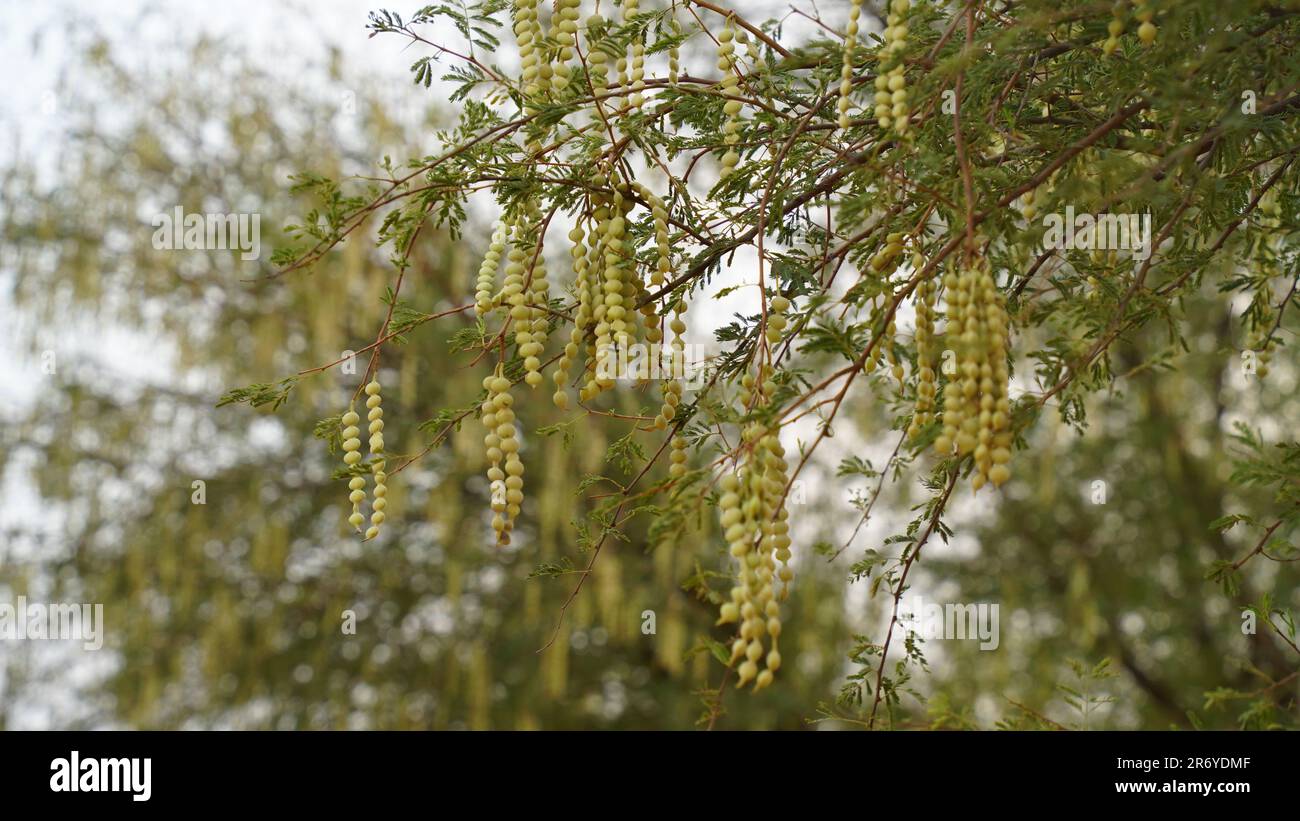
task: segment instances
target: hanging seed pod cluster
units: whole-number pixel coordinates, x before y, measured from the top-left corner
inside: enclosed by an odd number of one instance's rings
[[[935,309],[937,289],[931,277],[927,277],[918,282],[915,305],[916,392],[915,410],[908,429],[908,437],[913,440],[920,438],[922,432],[933,420],[937,390],[936,384]],[[924,258],[918,251],[912,258],[912,268],[918,272],[924,268]]]
[[[369,541],[377,536],[386,516],[387,494],[383,432],[384,426],[381,392],[381,387],[378,381],[371,381],[365,388],[367,403],[370,439],[369,446],[371,454],[375,457],[371,464],[375,479],[374,498],[372,504],[371,525],[364,536]]]
[[[910,125],[910,109],[903,55],[907,45],[908,32],[907,15],[911,8],[910,0],[891,0],[879,62],[879,72],[876,78],[875,112],[878,124],[883,129],[892,129],[901,137],[907,135]]]
[[[987,262],[982,259],[959,271],[950,271],[944,282],[947,322],[946,341],[956,353],[957,371],[946,385],[943,394],[943,429],[934,446],[939,454],[973,455],[976,469],[971,482],[977,491],[988,482],[1000,487],[1010,476],[1008,464],[1011,455],[1010,406],[1008,391],[1009,370],[1007,365],[1008,325],[1003,297],[996,286]]]
[[[725,473],[720,483],[719,522],[738,567],[739,583],[731,589],[730,600],[721,606],[718,624],[740,623],[739,636],[733,641],[730,663],[736,665],[739,688],[753,681],[756,691],[771,684],[782,663],[778,645],[782,627],[779,602],[788,595],[788,583],[792,578],[788,512],[784,503],[787,465],[777,433],[757,422],[743,431],[748,453],[737,473]]]
[[[376,538],[386,517],[387,499],[387,481],[385,447],[383,435],[384,425],[381,393],[381,386],[377,380],[373,380],[364,387],[368,412],[369,437],[369,451],[372,457],[367,466],[375,478],[370,525],[364,535],[367,541]],[[362,461],[359,416],[352,408],[340,417],[342,428],[341,435],[344,454],[343,460],[346,468],[355,469]],[[360,509],[366,498],[366,480],[364,476],[354,474],[349,481],[351,512],[348,521],[359,532],[366,519]]]
[[[739,155],[735,148],[739,140],[739,129],[742,107],[738,91],[739,79],[736,72],[737,62],[735,57],[736,35],[733,18],[728,16],[724,27],[718,37],[718,57],[717,68],[722,74],[720,89],[723,96],[727,98],[724,105],[725,119],[723,125],[724,142],[727,150],[720,159],[721,169],[720,176],[724,179],[734,170],[739,161]]]
[[[489,467],[487,475],[491,491],[492,526],[499,544],[509,544],[511,532],[522,505],[524,466],[520,458],[518,435],[509,380],[504,377],[502,368],[498,367],[494,374],[485,378],[483,384],[489,398],[483,405],[481,419],[487,431],[484,440]]]

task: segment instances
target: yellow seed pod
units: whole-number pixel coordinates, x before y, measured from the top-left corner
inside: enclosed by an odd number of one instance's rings
[[[1120,43],[1120,37],[1124,32],[1126,25],[1125,21],[1127,9],[1124,0],[1117,0],[1112,7],[1112,18],[1108,23],[1108,36],[1102,47],[1103,55],[1110,56],[1117,50]]]
[[[765,339],[770,346],[775,346],[782,340],[784,332],[789,322],[785,315],[790,306],[789,299],[777,293],[768,303],[767,326],[765,332]]]
[[[665,276],[671,269],[671,250],[668,224],[669,212],[663,201],[646,186],[638,181],[633,183],[633,188],[646,202],[651,212],[656,248],[656,267],[652,272],[650,281],[653,286],[660,286],[664,284]]]
[[[354,410],[350,409],[341,417],[344,458],[345,465],[351,467],[361,460],[360,448],[361,444],[358,425],[360,417]],[[350,497],[352,511],[348,521],[358,531],[365,520],[360,510],[360,506],[365,498],[365,477],[355,476],[349,481]]]
[[[511,252],[503,296],[510,306],[509,315],[514,324],[516,345],[519,355],[524,358],[525,382],[534,388],[543,381],[540,370],[548,324],[547,307],[549,286],[545,269],[539,215],[533,213],[530,218],[531,227],[538,233],[535,241],[525,242],[527,233],[522,227],[517,229],[515,245]]]
[[[380,382],[373,380],[363,389],[367,396],[369,428],[369,450],[371,455],[379,458],[372,462],[371,468],[375,479],[375,486],[370,525],[365,534],[365,540],[370,541],[379,535],[380,528],[386,517],[386,480],[383,431],[384,427]]]
[[[671,449],[669,474],[672,479],[678,479],[685,475],[687,471],[686,464],[688,460],[687,447],[687,441],[679,435],[673,437],[671,444]]]
[[[644,104],[644,97],[642,93],[645,87],[644,79],[645,73],[644,69],[645,49],[643,41],[638,37],[633,40],[630,49],[630,69],[628,86],[631,92],[628,103],[632,111],[639,110]],[[622,12],[624,24],[629,24],[639,11],[639,0],[624,0]]]
[[[958,372],[950,375],[944,391],[943,414],[944,430],[936,442],[936,449],[943,455],[971,455],[975,466],[972,483],[976,491],[991,481],[996,488],[1009,479],[1010,448],[1013,438],[1010,428],[1009,371],[1006,359],[1009,346],[1009,327],[1004,298],[996,286],[987,260],[980,260],[958,273],[949,272],[945,279],[947,306],[947,334],[949,345],[957,354]]]
[[[687,376],[687,364],[685,360],[684,333],[687,327],[681,317],[685,309],[685,300],[679,300],[674,307],[674,316],[669,326],[673,334],[670,351],[670,357],[667,365],[669,372],[666,376],[662,390],[664,400],[659,413],[654,420],[655,429],[664,429],[676,416],[683,392],[682,380]]]
[[[552,34],[559,47],[552,52],[554,59],[551,68],[551,89],[554,94],[562,93],[570,84],[574,68],[569,63],[575,59],[575,46],[578,27],[580,0],[557,0],[552,18]]]
[[[680,70],[680,48],[676,45],[672,45],[669,50],[669,58],[668,77],[670,86],[675,87],[678,85]],[[671,34],[675,37],[681,36],[681,26],[675,15],[676,8],[674,4],[671,10],[672,16],[670,27]]]
[[[484,439],[489,463],[488,475],[491,507],[493,513],[492,526],[499,545],[510,544],[510,534],[522,506],[524,465],[519,457],[519,445],[509,381],[504,375],[503,366],[498,365],[495,373],[484,380],[483,384],[488,393],[482,412],[482,420],[488,432]]]
[[[568,408],[568,396],[565,389],[574,358],[576,357],[591,319],[591,301],[588,274],[590,265],[588,253],[582,242],[585,235],[583,227],[579,223],[569,232],[569,238],[573,245],[571,249],[572,266],[575,277],[575,288],[578,298],[578,304],[575,314],[574,325],[567,344],[553,374],[556,391],[553,396],[553,403],[562,410]]]
[[[849,19],[845,34],[845,42],[841,72],[841,80],[839,89],[838,112],[838,124],[840,128],[848,128],[850,123],[849,110],[851,106],[851,100],[854,54],[859,28],[859,21],[862,5],[862,0],[851,0],[851,5],[849,11]]]
[[[739,570],[730,601],[721,606],[718,624],[739,623],[739,636],[734,643],[731,664],[741,662],[737,670],[739,687],[753,681],[757,690],[770,685],[781,662],[777,645],[781,631],[779,602],[788,595],[788,583],[792,576],[788,514],[784,502],[788,466],[777,430],[754,421],[742,430],[741,464],[736,472],[724,474],[720,481],[719,524]],[[756,378],[747,374],[747,390],[760,389],[769,397],[773,376],[770,365],[762,365]],[[758,665],[765,657],[769,660],[762,671]],[[779,594],[775,585],[778,580],[783,584]],[[770,642],[770,649],[765,649],[765,639]]]
[[[587,51],[588,73],[592,87],[598,90],[607,86],[609,80],[606,65],[608,57],[600,48],[594,47],[594,43],[599,40],[606,23],[600,14],[593,14],[584,21],[584,39],[590,44]]]
[[[521,60],[520,84],[526,99],[534,100],[542,93],[541,48],[539,48],[543,35],[537,14],[537,0],[515,0],[514,9],[516,44],[519,49]],[[536,110],[534,105],[526,107],[525,111]]]
[[[1149,8],[1149,0],[1133,0],[1136,10],[1135,15],[1141,24],[1138,30],[1139,41],[1145,45],[1153,44],[1157,36],[1157,28],[1152,21],[1154,17],[1154,11]]]
[[[596,342],[594,355],[596,375],[588,384],[588,393],[593,396],[613,386],[617,373],[618,351],[626,351],[634,341],[633,334],[634,328],[629,321],[634,315],[626,306],[625,288],[634,276],[630,266],[630,255],[625,245],[626,229],[626,214],[633,203],[622,194],[616,181],[610,180],[615,190],[609,217],[601,223],[603,256],[603,277],[595,294]]]
[[[916,297],[916,320],[914,337],[916,348],[916,396],[915,411],[908,429],[908,438],[917,439],[925,427],[932,421],[936,395],[936,386],[934,336],[934,310],[936,289],[933,281],[927,278],[918,283]],[[919,252],[913,256],[913,269],[919,271],[924,267],[924,260]]]
[[[734,55],[736,34],[733,17],[729,14],[719,35],[718,58],[718,70],[724,74],[720,84],[720,93],[729,99],[724,108],[723,139],[728,148],[720,159],[720,181],[726,179],[733,172],[739,161],[739,155],[734,147],[739,141],[738,131],[740,119],[741,104],[738,91],[739,80],[734,70],[736,65]]]
[[[882,70],[876,79],[875,112],[878,125],[883,129],[892,129],[901,138],[909,133],[911,115],[903,58],[908,32],[907,15],[911,8],[910,0],[892,0],[889,6],[878,63]]]
[[[475,311],[478,316],[482,316],[490,312],[495,305],[494,294],[495,280],[511,224],[501,219],[495,226],[489,246],[479,270],[476,284]]]

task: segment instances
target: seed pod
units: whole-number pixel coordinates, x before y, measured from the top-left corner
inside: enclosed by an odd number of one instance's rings
[[[1009,328],[1004,300],[995,283],[987,260],[981,260],[959,274],[950,273],[945,283],[948,303],[948,335],[950,346],[958,351],[959,372],[951,376],[944,392],[944,431],[935,445],[946,456],[954,447],[959,455],[972,454],[975,464],[972,485],[977,490],[990,481],[997,487],[1011,476],[1007,467],[1013,437],[1010,430],[1009,371],[1006,361],[1009,339]]]
[[[590,322],[592,326],[591,341],[588,346],[587,370],[589,379],[579,393],[580,400],[585,402],[595,397],[604,389],[598,380],[601,365],[607,362],[606,348],[611,344],[609,325],[605,318],[604,288],[608,234],[612,213],[607,204],[600,204],[593,214],[596,226],[589,248],[589,258],[590,272],[589,276],[591,312]]]
[[[674,317],[670,324],[673,335],[671,345],[670,372],[663,385],[663,403],[660,410],[654,421],[655,429],[664,429],[676,416],[677,408],[680,404],[683,391],[682,380],[686,375],[686,365],[684,352],[685,344],[683,338],[687,326],[681,317],[685,310],[685,300],[678,300],[674,307]]]
[[[917,353],[916,394],[915,412],[908,429],[908,437],[914,440],[920,437],[921,431],[932,422],[936,392],[935,355],[933,342],[934,338],[934,324],[935,286],[933,280],[928,278],[918,283],[916,298],[915,344]],[[913,270],[920,271],[924,265],[924,258],[918,252],[913,255]]]
[[[542,91],[542,46],[544,39],[537,13],[537,0],[514,0],[514,31],[521,61],[521,70],[520,83],[525,100],[532,104],[525,105],[525,112],[531,114],[536,112],[536,102]]]
[[[1135,10],[1135,16],[1141,23],[1138,30],[1138,36],[1141,43],[1145,45],[1153,44],[1157,36],[1157,28],[1152,21],[1154,17],[1154,11],[1149,8],[1149,0],[1134,0]]]
[[[728,99],[724,106],[723,139],[728,148],[721,158],[720,180],[724,179],[732,173],[739,161],[739,156],[734,147],[740,139],[738,133],[741,108],[738,89],[739,79],[734,69],[736,64],[734,56],[736,33],[733,16],[728,15],[723,30],[719,33],[718,60],[718,70],[724,74],[720,84],[721,93]]]
[[[483,316],[496,307],[497,301],[493,293],[501,255],[504,251],[505,243],[512,225],[504,220],[498,220],[495,226],[488,250],[480,267],[476,284],[476,297],[475,311],[477,316]]]
[[[887,235],[884,243],[872,258],[870,264],[873,271],[885,277],[890,276],[898,268],[900,254],[904,251],[906,236],[900,232],[892,232]]]
[[[570,62],[574,60],[581,0],[557,0],[553,17],[552,31],[558,47],[554,53],[550,83],[553,94],[560,94],[570,85],[573,70]]]
[[[549,282],[541,248],[540,231],[539,239],[530,281],[530,292],[531,332],[526,352],[521,349],[520,353],[525,356],[525,382],[531,387],[535,388],[542,383],[543,379],[540,368],[549,330]]]
[[[882,71],[876,78],[875,113],[878,124],[882,129],[893,129],[901,138],[908,133],[910,124],[910,109],[902,53],[905,48],[908,31],[906,16],[910,9],[910,0],[892,0],[883,35],[884,40],[879,61]]]
[[[374,501],[372,505],[371,525],[364,536],[367,541],[376,538],[386,517],[386,479],[384,454],[383,421],[382,399],[380,395],[381,387],[377,380],[372,380],[366,387],[370,439],[369,440],[369,453],[379,458],[372,463],[372,469],[375,478]]]
[[[637,181],[632,184],[633,189],[645,200],[651,211],[656,248],[656,268],[652,272],[650,281],[653,286],[660,286],[664,284],[666,274],[671,271],[671,250],[668,223],[669,214],[664,202],[645,185]]]
[[[645,87],[644,75],[645,46],[638,35],[631,44],[631,67],[627,85],[631,93],[629,104],[633,111],[639,110],[644,104],[644,97],[642,93]],[[624,0],[622,14],[624,24],[629,24],[639,11],[639,0]]]
[[[680,51],[678,45],[672,45],[669,50],[669,63],[668,76],[670,85],[675,88],[678,84],[680,67]],[[675,37],[680,36],[681,32],[681,26],[675,15],[675,6],[670,10],[673,16],[670,25],[671,34]]]
[[[540,220],[535,213],[529,219],[533,230],[537,231],[536,242],[527,240],[527,232],[522,225],[516,226],[516,234],[510,254],[502,296],[503,302],[509,305],[509,317],[514,324],[516,345],[519,355],[524,358],[525,381],[533,388],[542,382],[540,357],[543,351],[548,324],[546,308],[549,288],[543,258]]]
[[[491,508],[494,514],[492,522],[498,545],[510,544],[510,533],[521,508],[524,467],[518,455],[519,446],[509,379],[504,376],[503,366],[499,365],[493,375],[485,378],[483,384],[488,393],[482,412],[482,420],[488,432],[484,440],[490,465],[488,472],[491,496]]]
[[[669,474],[672,479],[678,479],[685,475],[687,471],[686,462],[688,461],[687,446],[686,440],[682,436],[678,435],[673,437],[671,444],[671,449]]]
[[[630,313],[625,305],[625,286],[632,276],[625,244],[626,226],[626,214],[632,204],[619,190],[617,183],[609,217],[602,222],[604,260],[602,280],[597,295],[596,324],[595,376],[588,384],[589,395],[593,396],[613,386],[617,371],[618,350],[626,351],[633,340],[629,327]]]
[[[588,45],[586,57],[588,65],[588,75],[592,88],[598,91],[608,87],[609,81],[606,65],[608,57],[605,53],[597,44],[604,32],[605,22],[602,16],[598,14],[593,14],[584,21],[584,38]]]
[[[1127,8],[1124,0],[1117,0],[1112,7],[1112,18],[1108,24],[1108,37],[1104,43],[1102,49],[1104,56],[1110,56],[1117,50],[1120,43],[1119,39],[1124,31]]]
[[[358,414],[350,408],[342,417],[341,421],[344,426],[342,433],[345,465],[351,467],[361,460],[359,431],[358,424],[360,420]],[[350,494],[349,499],[352,505],[352,511],[348,522],[359,532],[365,518],[359,508],[365,497],[365,477],[353,476],[349,483]]]
[[[777,346],[783,338],[783,334],[788,324],[788,319],[785,314],[790,305],[788,298],[778,294],[769,301],[766,323],[765,340],[769,346]]]
[[[737,670],[739,687],[754,680],[755,691],[771,684],[782,659],[777,647],[781,630],[779,602],[788,597],[788,584],[793,576],[789,563],[791,557],[788,516],[784,501],[788,468],[777,430],[769,430],[763,423],[753,422],[742,431],[742,460],[737,472],[724,474],[720,482],[719,523],[740,571],[730,600],[720,608],[719,624],[740,622],[739,637],[733,645],[732,665],[744,658]],[[765,365],[759,369],[759,379],[750,382],[770,396],[771,366]],[[770,637],[771,649],[766,655],[766,668],[760,671],[757,663],[764,658],[763,636]],[[774,587],[777,578],[782,582],[779,595]]]
[[[851,99],[854,55],[859,27],[859,21],[863,0],[851,0],[851,6],[849,12],[849,20],[846,30],[838,105],[838,123],[840,128],[848,128],[850,123],[848,111],[851,105]]]
[[[573,361],[577,355],[591,318],[591,302],[588,278],[589,263],[587,250],[583,244],[585,232],[581,224],[577,224],[569,233],[569,238],[573,243],[570,253],[575,277],[575,288],[578,299],[578,305],[569,339],[553,374],[556,390],[553,396],[553,403],[562,410],[568,408],[568,395],[565,391]]]

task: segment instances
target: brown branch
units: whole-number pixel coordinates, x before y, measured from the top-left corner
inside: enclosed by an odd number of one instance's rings
[[[884,671],[895,626],[898,622],[898,612],[906,581],[910,571],[919,557],[923,548],[936,527],[960,475],[957,465],[950,466],[951,474],[946,489],[936,502],[927,526],[915,546],[908,554],[893,595],[890,621],[884,641],[881,647],[880,659],[876,673],[873,704],[867,722],[869,728],[873,728],[878,708],[882,698],[882,686]]]
[[[704,0],[687,0],[691,4],[706,9],[724,17],[730,16],[737,24],[748,31],[774,51],[786,58],[792,57],[791,53],[759,28],[746,20],[734,11],[722,8]]]

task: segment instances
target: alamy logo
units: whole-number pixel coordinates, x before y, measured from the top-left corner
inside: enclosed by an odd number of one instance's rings
[[[153,217],[151,224],[157,228],[152,237],[153,247],[158,250],[240,250],[242,260],[256,260],[260,255],[260,214],[184,213],[182,206],[175,206],[174,214],[160,213]]]
[[[1073,206],[1067,206],[1064,214],[1048,214],[1043,217],[1043,224],[1047,229],[1043,238],[1043,249],[1068,250],[1131,250],[1136,261],[1144,261],[1150,258],[1152,251],[1152,214],[1107,214],[1075,213]]]
[[[899,611],[898,620],[908,630],[927,640],[980,640],[980,650],[996,650],[1000,644],[999,605],[987,603],[950,603],[943,605],[936,603],[927,603],[921,595],[909,597],[907,604]]]
[[[15,604],[0,603],[0,640],[81,640],[85,650],[99,650],[103,644],[103,604],[52,603],[48,604],[35,603],[29,604],[25,596],[18,596]]]
[[[55,758],[51,763],[50,789],[54,792],[131,792],[133,801],[148,801],[151,796],[151,758],[91,758],[81,759],[78,751],[72,750],[69,758]]]

